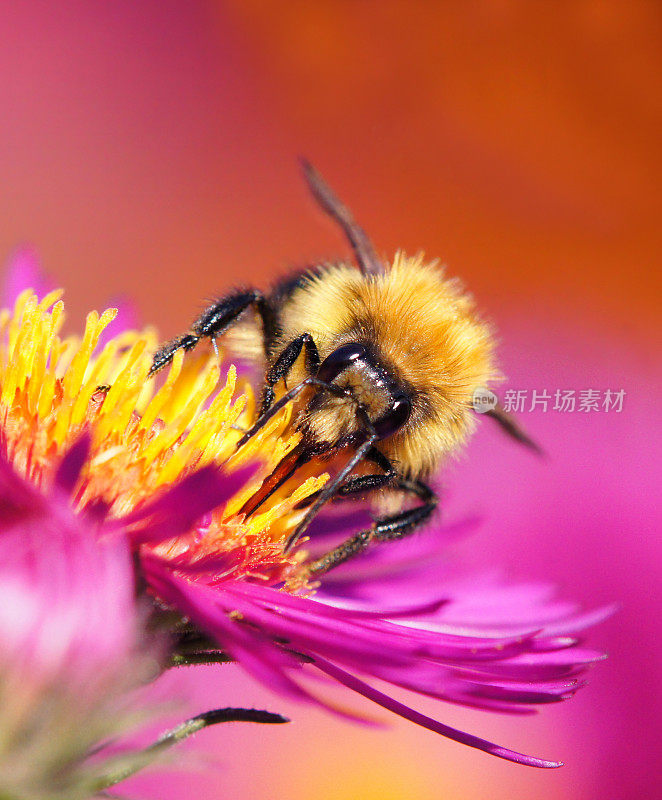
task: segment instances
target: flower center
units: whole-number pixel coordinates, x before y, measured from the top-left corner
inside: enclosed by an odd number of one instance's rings
[[[104,502],[112,517],[124,515],[196,469],[209,464],[221,465],[231,481],[234,470],[253,461],[261,465],[250,483],[240,486],[232,499],[187,536],[163,547],[164,554],[197,559],[215,555],[219,564],[219,578],[253,576],[270,582],[297,581],[297,570],[305,554],[299,551],[285,557],[282,547],[303,513],[295,505],[324,485],[327,476],[310,471],[284,484],[258,512],[246,518],[239,511],[281,460],[299,442],[299,434],[290,427],[291,408],[285,408],[238,451],[236,442],[255,419],[255,400],[251,385],[230,366],[223,378],[217,357],[211,352],[185,358],[179,352],[162,384],[146,377],[157,342],[155,330],[125,331],[111,337],[103,334],[116,315],[116,309],[88,313],[83,336],[60,336],[65,314],[60,289],[39,300],[31,289],[20,294],[13,310],[0,310],[0,445],[17,472],[47,491],[63,455],[84,430],[91,432],[91,451],[74,496],[79,511]]]

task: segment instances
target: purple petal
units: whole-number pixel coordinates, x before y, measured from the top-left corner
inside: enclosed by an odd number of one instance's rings
[[[143,569],[151,586],[162,600],[172,604],[181,612],[190,617],[204,630],[213,637],[259,681],[272,689],[296,700],[307,700],[311,697],[287,675],[286,668],[300,667],[300,663],[292,656],[279,649],[265,636],[233,621],[225,610],[218,607],[216,595],[213,590],[203,584],[188,581],[175,575],[155,556],[148,554],[143,559]]]
[[[555,635],[560,634],[564,636],[581,631],[600,623],[604,621],[615,613],[618,609],[618,604],[614,603],[591,611],[580,614],[575,614],[568,619],[559,621],[545,626],[545,635]]]
[[[57,470],[55,477],[55,485],[66,495],[72,495],[82,469],[86,462],[89,454],[90,446],[90,437],[88,433],[84,433],[71,447],[67,452],[61,462]]]
[[[167,540],[190,531],[198,520],[207,513],[224,504],[235,494],[238,485],[242,485],[250,479],[256,470],[256,465],[251,465],[228,475],[220,471],[217,467],[210,465],[203,468],[185,478],[166,492],[162,497],[140,508],[118,521],[123,526],[132,526],[129,535],[133,544],[154,543]]]
[[[0,457],[0,522],[4,528],[20,522],[43,513],[47,505],[46,498],[30,484],[18,475],[4,457]]]
[[[469,688],[469,694],[478,697],[503,700],[510,702],[528,704],[542,704],[562,701],[571,697],[580,688],[585,684],[575,680],[557,684],[551,683],[546,684],[542,682],[529,685],[523,683],[512,686],[505,683],[490,683],[485,685],[475,684],[473,688]]]
[[[583,672],[591,665],[606,658],[605,654],[595,651],[577,647],[553,652],[544,652],[521,655],[502,662],[467,662],[466,666],[473,672],[501,678],[516,679],[531,681],[570,678]]]
[[[361,608],[350,604],[334,602],[324,597],[324,605],[329,607],[347,611],[357,618],[365,617],[367,619],[388,619],[409,618],[433,615],[450,602],[448,599],[432,600],[422,603],[416,603],[395,607],[385,606],[379,609],[369,608]]]
[[[41,495],[18,476],[8,480],[8,466],[0,466],[0,509],[13,504],[15,514],[10,525],[4,525],[0,539],[0,584],[13,600],[0,605],[0,638],[3,643],[2,659],[11,656],[12,668],[30,670],[55,681],[63,676],[74,685],[78,680],[88,686],[97,685],[109,671],[117,675],[126,668],[127,659],[134,643],[136,617],[134,603],[133,569],[126,541],[119,537],[99,539],[99,527],[77,514],[57,496]],[[22,507],[28,497],[34,501]]]
[[[327,661],[317,658],[314,663],[315,667],[357,693],[374,702],[378,705],[412,722],[439,734],[465,745],[476,748],[495,756],[520,764],[542,768],[554,768],[562,766],[563,762],[551,761],[525,755],[467,733],[455,729],[412,709],[407,706],[375,689],[364,682]]]
[[[355,618],[348,612],[327,607],[323,604],[305,598],[289,596],[261,586],[229,582],[223,586],[223,593],[230,597],[229,605],[258,627],[269,632],[271,636],[285,638],[300,651],[311,654],[321,653],[330,658],[339,659],[365,670],[371,670],[375,663],[408,664],[415,663],[422,658],[441,660],[457,659],[461,661],[500,658],[528,650],[526,639],[521,638],[497,640],[458,636],[397,625],[388,621]],[[255,602],[258,598],[269,603],[271,609]]]

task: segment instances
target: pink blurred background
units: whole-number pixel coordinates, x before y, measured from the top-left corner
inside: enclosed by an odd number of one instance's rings
[[[186,751],[194,767],[132,782],[126,792],[151,798],[412,798],[656,798],[659,790],[661,543],[659,532],[660,452],[653,449],[660,426],[659,326],[661,229],[662,6],[653,2],[466,2],[173,2],[50,2],[0,3],[0,220],[0,255],[27,241],[39,249],[45,266],[66,288],[72,324],[116,295],[129,294],[165,337],[184,329],[203,299],[238,282],[266,283],[288,266],[347,252],[344,243],[308,199],[294,159],[304,153],[318,165],[384,251],[424,249],[465,279],[500,329],[502,365],[513,389],[626,389],[622,413],[524,413],[523,420],[549,453],[539,462],[483,425],[466,458],[445,473],[447,520],[479,512],[486,520],[474,536],[453,546],[449,556],[464,563],[502,567],[515,578],[551,580],[588,606],[618,600],[621,610],[591,636],[611,653],[576,698],[524,721],[422,703],[420,707],[472,732],[542,756],[566,760],[565,768],[547,773],[500,762],[403,723],[381,730],[353,727],[318,712],[287,705],[242,677],[233,667],[172,676],[169,680],[188,695],[191,711],[228,704],[256,705],[284,711],[295,720],[285,730],[235,726],[201,735]]]

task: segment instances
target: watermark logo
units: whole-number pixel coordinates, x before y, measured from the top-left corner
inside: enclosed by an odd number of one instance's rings
[[[472,397],[472,403],[474,411],[478,413],[485,413],[497,407],[498,398],[495,393],[484,387],[479,387],[474,390]]]

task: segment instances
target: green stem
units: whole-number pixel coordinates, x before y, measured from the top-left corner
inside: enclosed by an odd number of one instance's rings
[[[200,665],[222,663],[231,663],[235,660],[223,652],[216,651],[212,652],[172,653],[170,661],[166,668],[187,666],[194,665]]]

